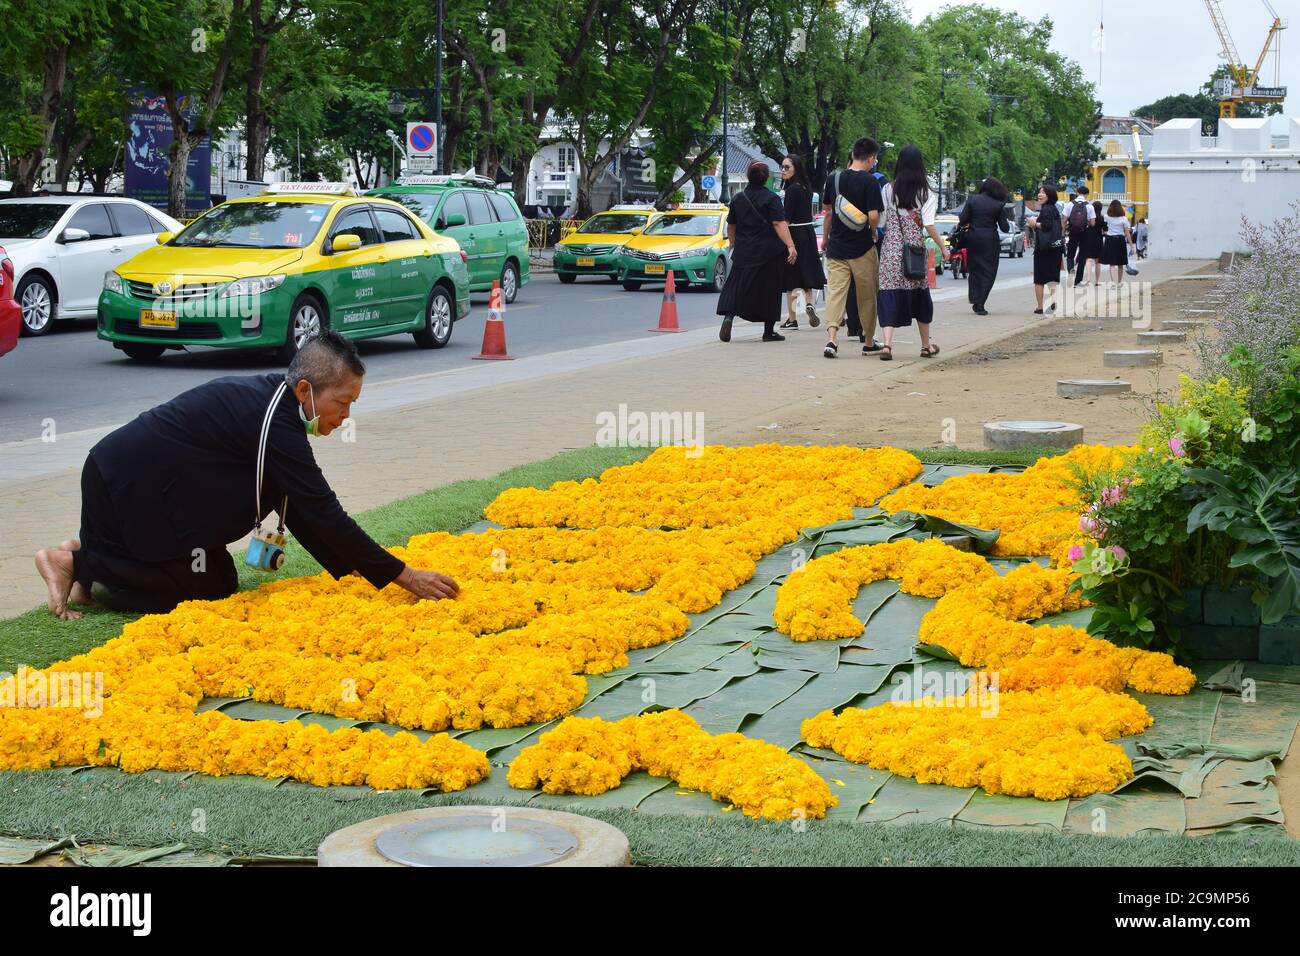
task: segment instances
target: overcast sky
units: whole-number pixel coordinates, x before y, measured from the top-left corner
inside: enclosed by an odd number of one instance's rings
[[[1013,11],[1033,21],[1049,15],[1054,23],[1053,47],[1080,64],[1088,81],[1098,84],[1099,60],[1094,37],[1104,15],[1104,56],[1101,61],[1099,90],[1105,115],[1124,115],[1165,95],[1194,92],[1221,62],[1220,43],[1202,0],[979,0],[983,4]],[[1222,0],[1221,6],[1240,55],[1252,66],[1263,46],[1272,20],[1262,0]],[[1300,116],[1300,56],[1290,49],[1300,39],[1300,0],[1269,0],[1281,18],[1295,28],[1282,33],[1282,84],[1292,91],[1283,111],[1286,116]],[[950,0],[908,0],[915,21],[953,4]],[[1273,84],[1272,57],[1261,72],[1260,85]]]

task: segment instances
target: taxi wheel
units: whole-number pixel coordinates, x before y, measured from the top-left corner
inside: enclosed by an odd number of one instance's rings
[[[451,336],[453,323],[454,309],[452,298],[444,286],[435,286],[430,294],[424,327],[412,334],[418,347],[437,349],[446,346]]]
[[[308,293],[301,296],[295,301],[290,313],[285,342],[276,352],[276,357],[279,362],[287,365],[310,336],[321,332],[329,327],[328,317],[322,303],[315,295]]]
[[[560,282],[566,284],[572,284],[576,279],[576,274],[557,273],[557,276]]]
[[[641,287],[642,282],[636,281],[622,281],[623,290],[633,292],[638,291]]]
[[[500,282],[504,303],[509,304],[514,303],[519,287],[519,268],[513,261],[506,261],[501,274]]]
[[[715,262],[713,273],[712,288],[715,292],[721,292],[725,284],[727,272],[727,266],[726,262],[723,258],[719,257]]]
[[[152,361],[161,358],[165,351],[165,347],[161,345],[137,343],[125,343],[121,349],[130,359],[140,361]]]

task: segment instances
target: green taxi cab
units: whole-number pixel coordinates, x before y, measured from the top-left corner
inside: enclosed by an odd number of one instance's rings
[[[449,342],[453,324],[469,311],[469,280],[466,259],[454,240],[438,235],[401,205],[390,200],[361,196],[342,183],[283,183],[273,185],[261,196],[230,200],[209,210],[177,234],[160,233],[158,243],[106,273],[97,309],[97,334],[134,359],[157,359],[168,349],[196,346],[273,349],[281,362],[287,363],[309,336],[329,326],[354,340],[409,332],[421,348],[441,348]]]
[[[635,291],[644,283],[666,281],[667,271],[672,270],[678,286],[700,285],[720,292],[725,282],[729,263],[726,233],[727,206],[715,203],[688,203],[679,205],[660,215],[639,234],[626,242],[620,254],[620,274],[624,290]]]
[[[579,275],[602,275],[617,281],[621,272],[621,250],[628,240],[642,233],[647,225],[661,214],[651,206],[617,205],[588,219],[556,245],[553,262],[554,272],[562,283],[573,283]]]
[[[527,225],[511,193],[497,188],[494,179],[471,174],[451,175],[418,175],[408,174],[397,183],[370,190],[367,195],[385,198],[400,203],[440,234],[454,239],[466,253],[471,292],[489,291],[494,281],[499,281],[505,303],[514,303],[518,291],[530,278]]]

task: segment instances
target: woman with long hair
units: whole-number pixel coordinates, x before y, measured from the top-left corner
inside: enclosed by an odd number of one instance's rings
[[[795,310],[796,292],[801,289],[804,295],[805,311],[810,326],[815,328],[821,323],[812,303],[812,290],[825,288],[825,278],[817,245],[811,186],[804,164],[798,155],[787,154],[781,164],[786,221],[797,251],[796,262],[783,266],[783,285],[787,299],[787,319],[781,328],[793,330],[799,328]]]
[[[1058,197],[1056,187],[1045,185],[1040,188],[1037,197],[1040,207],[1038,216],[1029,220],[1026,226],[1035,233],[1033,267],[1034,287],[1037,307],[1034,314],[1038,315],[1054,313],[1056,306],[1056,294],[1064,264],[1064,248],[1063,221],[1057,205]],[[1050,303],[1044,309],[1045,293]]]
[[[877,306],[878,320],[885,336],[880,360],[891,361],[894,329],[910,326],[914,318],[919,326],[922,359],[939,355],[939,346],[930,341],[930,325],[933,319],[933,304],[924,267],[920,276],[908,276],[904,261],[908,245],[923,249],[924,234],[927,230],[947,259],[949,255],[935,225],[938,197],[930,188],[922,153],[916,145],[908,145],[899,153],[893,180],[886,184],[882,192],[884,211],[881,216],[884,232],[880,254]]]
[[[731,251],[731,270],[718,300],[716,313],[724,317],[718,334],[721,341],[730,342],[733,317],[764,324],[763,341],[784,341],[784,337],[774,330],[779,319],[782,290],[782,261],[793,265],[797,260],[797,252],[785,220],[785,213],[780,199],[766,187],[771,172],[765,160],[751,162],[746,171],[748,186],[732,197],[727,218],[729,244]]]
[[[1005,205],[1009,192],[1001,182],[990,176],[984,180],[978,193],[970,197],[963,207],[959,216],[959,226],[969,228],[968,253],[968,300],[977,315],[988,315],[985,304],[997,277],[1001,253],[1001,232],[1009,231]]]
[[[1117,199],[1112,201],[1106,210],[1106,232],[1101,261],[1102,265],[1109,266],[1110,284],[1121,285],[1128,265],[1128,247],[1133,244],[1132,229],[1125,209],[1122,203]]]

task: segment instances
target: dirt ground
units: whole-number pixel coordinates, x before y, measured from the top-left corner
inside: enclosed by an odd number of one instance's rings
[[[1190,336],[1187,342],[1140,346],[1130,318],[1056,318],[991,345],[921,364],[911,360],[920,348],[916,329],[901,329],[896,339],[896,355],[910,361],[897,363],[898,373],[867,380],[861,388],[822,395],[815,404],[789,408],[781,417],[779,439],[786,443],[836,443],[871,445],[886,439],[897,447],[978,449],[984,447],[982,423],[1008,418],[1057,420],[1081,424],[1086,443],[1131,443],[1156,399],[1176,397],[1179,371],[1190,371],[1195,365]],[[1163,321],[1184,317],[1183,309],[1212,307],[1204,298],[1213,284],[1199,279],[1165,282],[1151,289],[1151,329],[1159,330]],[[1057,397],[1056,382],[1064,378],[1123,380],[1132,384],[1128,395],[1068,399]],[[1161,351],[1164,365],[1154,368],[1114,369],[1103,366],[1103,351],[1154,347]],[[942,345],[942,322],[936,321],[933,335]]]

